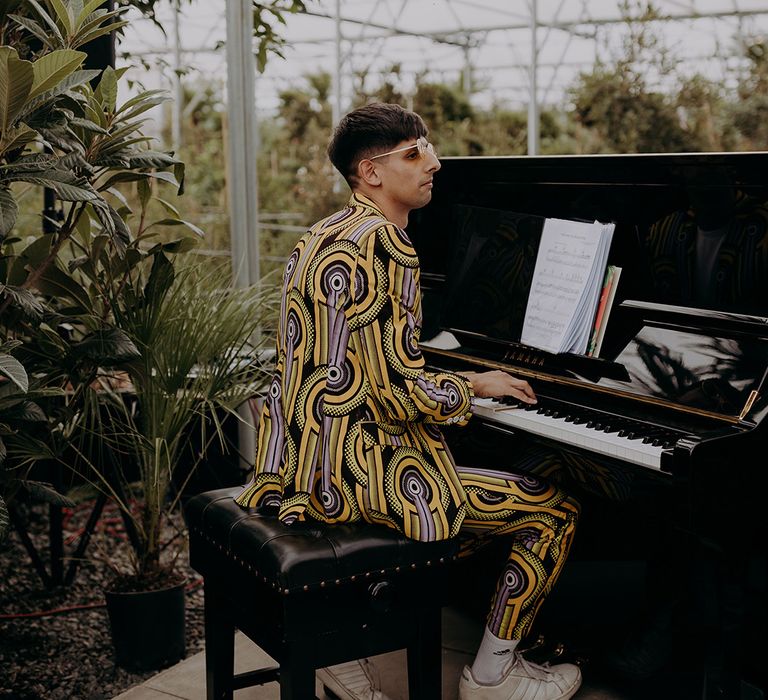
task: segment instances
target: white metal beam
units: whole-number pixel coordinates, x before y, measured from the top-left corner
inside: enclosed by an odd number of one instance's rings
[[[253,17],[252,0],[226,0],[227,26],[227,111],[228,118],[227,139],[227,190],[229,199],[230,243],[233,284],[239,288],[257,284],[260,278],[259,243],[260,239],[257,172],[256,167],[258,147],[256,118],[254,53],[252,48],[253,34]],[[252,466],[255,456],[254,416],[248,403],[239,408],[238,441],[241,469],[246,470]]]

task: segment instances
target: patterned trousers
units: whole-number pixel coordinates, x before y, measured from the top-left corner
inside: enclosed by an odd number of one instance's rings
[[[488,627],[495,636],[506,639],[520,639],[526,635],[541,604],[553,587],[563,567],[573,538],[579,511],[578,503],[555,486],[530,474],[517,474],[480,468],[456,467],[467,495],[468,513],[462,528],[462,555],[469,555],[499,536],[511,536],[511,550],[504,569],[499,577],[491,609],[488,616]]]

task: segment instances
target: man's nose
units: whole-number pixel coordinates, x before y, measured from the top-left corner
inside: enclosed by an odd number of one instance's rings
[[[426,153],[427,171],[430,172],[436,172],[442,167],[440,162],[436,154],[431,152]]]

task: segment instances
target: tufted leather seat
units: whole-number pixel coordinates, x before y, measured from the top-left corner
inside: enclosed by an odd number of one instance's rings
[[[324,525],[302,523],[286,526],[270,515],[244,510],[231,499],[239,488],[209,491],[189,499],[184,510],[190,534],[190,559],[192,567],[204,577],[207,699],[231,698],[234,689],[276,680],[280,681],[281,700],[308,700],[314,696],[314,671],[318,668],[403,648],[408,650],[409,697],[420,700],[438,700],[441,696],[441,661],[440,612],[451,596],[451,572],[459,549],[456,541],[418,543],[389,529],[366,524]],[[279,663],[279,667],[233,676],[234,629],[240,629]]]

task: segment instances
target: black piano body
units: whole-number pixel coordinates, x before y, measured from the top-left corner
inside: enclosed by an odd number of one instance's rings
[[[633,483],[628,499],[642,501],[640,513],[667,520],[716,549],[727,568],[744,570],[758,557],[758,586],[765,592],[765,484],[768,413],[768,153],[731,153],[445,158],[436,176],[432,202],[412,214],[407,230],[421,261],[424,320],[422,346],[429,366],[453,369],[506,369],[529,379],[541,400],[536,410],[482,401],[468,429],[445,431],[459,462],[484,451],[503,460],[521,440],[549,444],[598,461],[620,484]],[[616,225],[608,262],[623,269],[599,358],[547,353],[520,343],[520,334],[543,218],[612,222]],[[765,622],[764,600],[760,609],[747,612]]]

